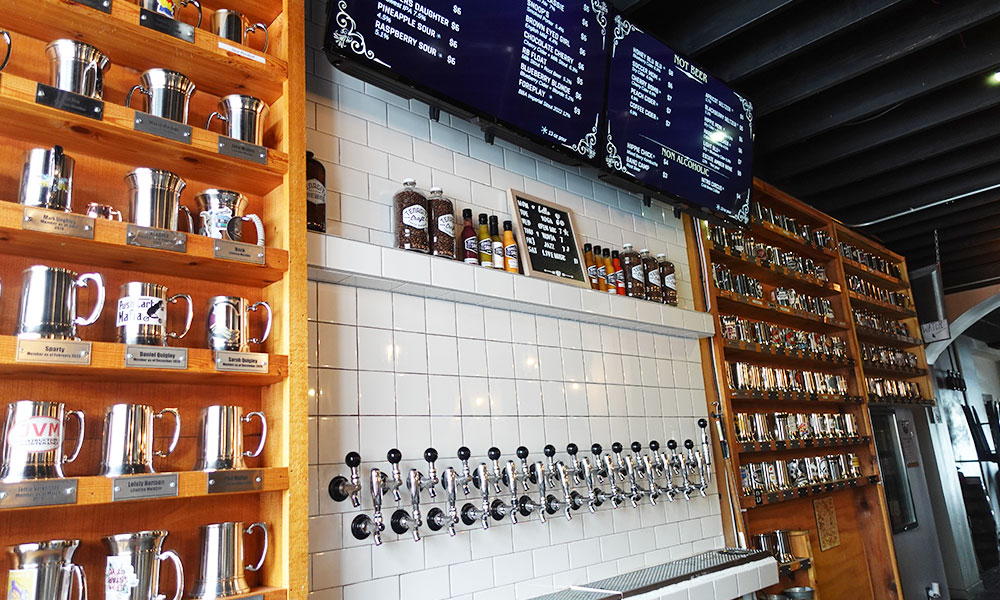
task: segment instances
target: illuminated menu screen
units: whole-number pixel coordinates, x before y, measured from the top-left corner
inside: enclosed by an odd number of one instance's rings
[[[598,127],[603,105],[605,74],[608,6],[601,0],[332,0],[325,48],[346,60],[359,61],[376,70],[447,102],[521,131],[542,142],[590,160],[598,159]]]
[[[620,16],[616,16],[613,27],[608,95],[608,139],[606,165],[615,174],[696,205],[744,220],[752,182],[752,128],[753,110],[751,104],[720,81],[710,76]]]

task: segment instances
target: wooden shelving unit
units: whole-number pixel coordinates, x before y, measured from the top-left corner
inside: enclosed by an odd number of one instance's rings
[[[731,453],[719,478],[724,497],[739,510],[733,528],[746,536],[781,529],[807,530],[812,546],[819,547],[814,501],[832,502],[841,530],[841,545],[807,558],[806,565],[783,570],[781,582],[770,590],[774,593],[794,585],[812,585],[824,598],[898,599],[898,574],[868,413],[869,396],[864,376],[883,376],[888,371],[861,364],[861,343],[890,346],[922,354],[917,339],[866,329],[855,331],[853,307],[895,319],[914,319],[913,312],[848,291],[848,276],[859,276],[890,291],[909,291],[901,257],[881,253],[902,266],[903,279],[893,278],[842,257],[839,247],[842,224],[759,180],[754,182],[754,201],[829,237],[829,247],[757,218],[754,211],[744,233],[761,242],[812,260],[824,269],[828,281],[760,262],[758,258],[715,245],[706,222],[687,221],[690,264],[704,263],[708,281],[699,286],[700,273],[694,269],[696,303],[710,310],[716,320],[716,337],[701,343],[707,390],[716,390]],[[776,412],[853,414],[858,428],[857,438],[754,443],[737,442],[734,414]],[[746,464],[854,452],[861,462],[861,477],[768,492],[744,489],[740,468]],[[813,394],[802,392],[731,389],[727,364],[734,361],[769,367],[813,371],[846,377],[848,391],[845,395]],[[847,356],[837,357],[751,341],[726,340],[721,316],[735,316],[843,339]],[[828,298],[833,304],[833,319],[776,305],[769,294],[777,287],[790,288],[802,294]],[[744,274],[760,281],[765,295],[760,300],[716,288],[712,265],[723,264],[735,274]],[[899,379],[925,378],[926,362],[917,369],[891,373]],[[881,248],[866,239],[864,249],[873,253]],[[862,237],[849,231],[852,243]],[[842,577],[848,571],[858,576]]]
[[[164,548],[178,551],[186,570],[185,591],[199,574],[199,526],[223,521],[266,522],[270,531],[270,552],[260,573],[246,573],[252,590],[245,598],[304,600],[307,594],[308,544],[307,398],[304,5],[293,0],[203,0],[204,22],[191,43],[140,25],[140,7],[132,0],[112,0],[110,14],[67,0],[35,0],[31,2],[0,2],[0,20],[14,38],[12,60],[0,78],[0,157],[4,158],[0,181],[0,275],[5,287],[0,302],[0,333],[13,333],[18,312],[20,271],[37,263],[104,275],[107,299],[99,322],[78,332],[92,346],[89,365],[39,364],[17,361],[17,338],[0,334],[0,375],[4,376],[3,404],[22,399],[59,401],[86,414],[87,430],[80,459],[65,469],[77,486],[76,502],[60,506],[0,507],[0,546],[65,538],[82,540],[75,561],[87,571],[90,597],[102,597],[106,556],[102,536],[151,529],[169,530]],[[72,207],[79,214],[89,201],[110,204],[128,216],[125,175],[137,166],[171,170],[187,182],[181,201],[194,211],[194,195],[207,188],[232,189],[246,194],[265,226],[266,241],[261,264],[217,258],[214,240],[189,233],[183,253],[129,245],[127,223],[96,221],[91,240],[26,229],[22,207],[16,203],[23,150],[59,144],[76,160]],[[154,462],[160,472],[177,475],[176,497],[114,501],[114,479],[97,476],[105,407],[119,402],[152,404],[157,410],[175,406],[183,419],[176,454]],[[115,318],[120,284],[130,281],[161,283],[193,297],[195,316],[190,335],[169,345],[188,348],[186,370],[133,368],[125,365],[126,346],[115,342]],[[210,487],[211,474],[187,470],[196,462],[199,409],[216,403],[265,413],[269,427],[262,456],[247,461],[258,485],[232,492]],[[207,300],[218,294],[268,301],[275,314],[270,340],[253,351],[267,354],[267,372],[221,372],[206,344]],[[49,84],[49,62],[44,53],[46,43],[66,37],[97,46],[113,63],[105,75],[103,117],[98,119],[36,103],[38,84]],[[125,106],[125,97],[142,71],[152,68],[174,69],[186,75],[198,86],[190,106],[190,144],[135,130],[142,103]],[[235,158],[220,152],[220,131],[203,127],[221,97],[231,94],[250,94],[268,103],[263,163]],[[214,10],[232,8],[270,26],[270,48],[265,52],[218,38],[208,30]],[[164,573],[161,589],[173,589],[172,574]],[[171,325],[184,311],[179,307],[169,310]],[[248,446],[261,430],[248,425]],[[93,296],[87,290],[79,303],[90,306]],[[257,540],[249,540],[248,554],[258,551]],[[251,316],[255,330],[261,323],[261,312]],[[6,587],[7,569],[0,570],[0,586]]]

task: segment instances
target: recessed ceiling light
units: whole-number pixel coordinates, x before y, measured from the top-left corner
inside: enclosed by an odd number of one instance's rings
[[[1000,83],[1000,71],[995,71],[990,77],[991,81],[994,83]]]

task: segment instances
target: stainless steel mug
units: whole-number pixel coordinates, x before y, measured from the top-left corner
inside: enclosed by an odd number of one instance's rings
[[[74,582],[76,583],[76,600],[88,600],[86,576],[82,567],[72,563],[73,556],[80,543],[80,540],[54,540],[50,541],[15,545],[7,548],[12,561],[12,568],[8,573],[7,600],[70,600]]]
[[[141,167],[134,170],[125,176],[130,192],[129,221],[140,226],[178,231],[178,215],[182,211],[186,214],[189,230],[193,232],[193,220],[189,210],[180,203],[180,196],[187,183],[174,173],[164,170]]]
[[[262,221],[257,214],[243,215],[249,203],[248,198],[243,194],[233,191],[218,189],[208,189],[197,195],[195,199],[200,216],[199,234],[216,239],[226,239],[238,242],[243,242],[243,222],[248,221],[254,223],[257,235],[257,245],[265,246],[265,235]]]
[[[199,15],[197,23],[195,27],[200,28],[203,18],[203,13],[202,8],[198,0],[140,0],[141,7],[152,12],[177,20],[180,8],[192,5],[196,7]]]
[[[210,130],[213,119],[217,118],[226,123],[226,136],[257,145],[262,145],[264,129],[269,108],[262,100],[248,95],[232,94],[221,99],[218,106],[219,110],[210,115],[205,127]]]
[[[102,447],[102,461],[99,475],[112,477],[124,475],[155,473],[152,462],[153,457],[166,457],[172,454],[176,448],[180,436],[181,420],[177,409],[166,408],[158,412],[150,405],[124,404],[110,405],[105,414]],[[154,447],[154,421],[168,414],[174,418],[174,429],[170,443],[166,451],[151,451]]]
[[[78,340],[77,327],[91,325],[98,319],[104,306],[105,290],[103,279],[100,274],[94,273],[79,274],[64,268],[36,265],[24,270],[18,323],[15,333],[21,339]],[[86,318],[77,316],[77,288],[88,286],[88,282],[93,282],[98,293],[93,312]]]
[[[0,65],[0,71],[2,71],[7,65],[10,59],[12,51],[12,40],[10,34],[5,30],[0,30],[0,36],[2,36],[5,42],[7,47],[5,57]]]
[[[262,301],[251,304],[249,300],[240,297],[228,296],[216,296],[209,300],[208,340],[210,349],[220,351],[248,352],[251,344],[263,344],[269,337],[273,319],[273,314],[269,303]],[[267,320],[264,332],[261,338],[250,338],[249,333],[249,313],[257,311],[261,306],[267,311]]]
[[[88,44],[70,39],[59,39],[47,45],[46,52],[50,62],[50,85],[55,88],[89,97],[96,100],[103,100],[103,74],[110,68],[111,62],[99,49]]]
[[[129,282],[121,285],[116,316],[116,323],[119,343],[154,346],[167,346],[167,339],[180,339],[186,336],[190,329],[193,318],[193,305],[191,297],[185,293],[168,296],[168,287],[159,284],[140,282]],[[181,333],[167,331],[167,304],[176,304],[181,298],[187,302],[187,314],[184,328]]]
[[[84,412],[74,410],[67,411],[64,403],[27,400],[20,400],[8,405],[3,431],[2,460],[0,467],[0,482],[11,483],[29,480],[64,478],[63,465],[76,460],[83,445],[85,426]],[[79,425],[78,437],[72,456],[62,454],[66,422],[71,418],[75,418]]]
[[[57,145],[51,148],[36,148],[28,150],[23,154],[23,164],[20,182],[20,191],[19,200],[22,205],[66,212],[72,212],[72,189],[75,160],[64,153],[63,147]]]
[[[165,597],[159,593],[160,563],[168,559],[173,563],[176,573],[176,587],[172,600],[181,600],[183,594],[184,580],[183,566],[179,556],[172,550],[162,551],[162,545],[169,532],[152,530],[114,535],[103,538],[109,551],[105,575],[105,600],[161,600]]]
[[[774,533],[776,544],[776,550],[777,558],[780,563],[786,563],[793,562],[796,558],[791,550],[790,530],[776,530]]]
[[[269,34],[268,27],[263,23],[252,24],[243,14],[233,10],[221,9],[215,12],[212,17],[212,30],[215,35],[246,46],[248,36],[258,30],[264,32],[264,42],[261,52],[266,52],[269,44]]]
[[[262,522],[256,522],[245,528],[243,522],[227,522],[201,526],[201,548],[199,576],[190,594],[192,598],[207,600],[245,594],[251,590],[244,577],[244,571],[258,571],[263,565],[268,553],[269,541],[269,533],[266,524]],[[243,534],[250,534],[256,529],[263,531],[263,546],[260,558],[256,564],[245,564],[244,559],[244,547]]]
[[[770,553],[777,558],[778,554],[774,532],[756,534],[752,535],[752,542],[753,546],[760,550]]]
[[[122,221],[122,215],[120,211],[109,205],[91,202],[87,206],[85,213],[87,217],[98,219]]]
[[[146,97],[146,108],[145,112],[154,116],[182,123],[187,125],[190,99],[196,89],[195,84],[186,76],[178,72],[160,68],[146,70],[140,77],[140,84],[133,87],[127,96],[126,105],[130,107],[134,92],[138,92]]]
[[[239,406],[214,405],[202,409],[200,417],[199,455],[194,471],[208,471],[242,469],[246,468],[244,458],[249,457],[254,458],[260,456],[265,446],[267,435],[267,419],[263,413],[256,411],[243,415],[243,408]],[[262,428],[261,437],[257,448],[253,451],[244,451],[243,424],[250,422],[255,417],[260,420]]]

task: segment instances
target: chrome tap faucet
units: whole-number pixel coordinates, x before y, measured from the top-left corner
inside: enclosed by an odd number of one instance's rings
[[[474,476],[474,482],[479,489],[481,494],[481,512],[480,519],[484,530],[489,528],[490,497],[489,486],[489,472],[486,463],[481,463],[476,469]]]
[[[517,466],[513,460],[508,460],[505,465],[502,476],[504,484],[508,487],[510,495],[509,509],[508,511],[511,517],[511,522],[516,525],[518,523],[517,510],[518,506],[517,483]]]
[[[573,443],[569,443],[566,448],[567,453],[570,457],[571,461],[571,465],[569,468],[570,473],[573,477],[574,485],[578,486],[583,483],[583,475],[581,463],[577,456],[579,449],[577,445]]]
[[[370,472],[369,489],[373,504],[373,516],[369,517],[366,513],[356,516],[352,523],[351,530],[354,537],[359,540],[363,540],[372,535],[374,544],[379,547],[382,543],[381,534],[384,529],[382,510],[382,496],[388,492],[389,486],[386,475],[377,468],[372,468]]]
[[[458,485],[462,486],[463,492],[467,497],[470,493],[470,489],[469,485],[472,480],[472,473],[468,462],[471,456],[471,452],[468,447],[462,446],[457,450],[457,455],[462,464],[462,475],[457,477],[456,481]]]
[[[401,501],[401,496],[399,490],[403,485],[403,479],[399,464],[402,458],[401,452],[397,449],[393,448],[387,452],[387,461],[391,464],[392,472],[392,482],[388,484],[388,490],[391,491],[396,502]]]
[[[406,481],[407,488],[410,495],[412,511],[407,521],[412,531],[415,541],[420,541],[419,528],[422,524],[420,512],[420,502],[421,492],[425,486],[422,473],[416,469],[410,469]],[[400,512],[397,510],[393,517]],[[393,525],[394,532],[397,528]]]
[[[446,513],[439,508],[435,507],[428,512],[427,519],[427,525],[433,531],[437,531],[447,526],[449,530],[449,535],[453,537],[456,535],[455,525],[458,523],[459,519],[456,503],[457,499],[457,483],[458,475],[454,468],[448,466],[444,471],[442,477],[442,484],[446,492],[447,506],[448,512]]]
[[[580,504],[577,498],[571,497],[569,477],[565,464],[561,461],[555,464],[555,468],[563,493],[563,503],[561,503],[567,521],[571,521],[572,517],[571,510],[578,508]]]
[[[591,448],[594,459],[594,470],[593,472],[596,477],[598,483],[603,483],[605,478],[608,477],[609,473],[602,457],[603,448],[600,444],[594,443]]]
[[[625,481],[627,477],[627,470],[625,466],[623,456],[622,458],[623,445],[618,442],[614,442],[611,447],[615,460],[615,465],[613,472],[617,473],[618,477],[621,481]],[[609,472],[613,470],[609,468]]]
[[[438,458],[438,451],[434,448],[429,446],[425,451],[423,456],[428,465],[427,477],[424,480],[423,489],[426,489],[431,498],[436,498],[436,492],[435,488],[439,481],[436,466],[436,461]]]
[[[581,468],[583,472],[583,480],[586,485],[588,494],[588,508],[591,513],[595,513],[598,507],[602,503],[602,499],[598,497],[599,489],[595,487],[594,480],[595,479],[594,472],[589,459],[585,456],[581,461]]]
[[[330,482],[328,486],[328,493],[332,499],[338,502],[342,502],[350,498],[353,507],[358,508],[361,504],[359,493],[363,488],[358,468],[361,462],[361,458],[359,454],[355,452],[349,452],[345,458],[345,462],[350,470],[350,480],[341,475],[335,476]]]
[[[608,473],[607,477],[610,488],[610,492],[607,497],[612,502],[612,508],[618,508],[623,501],[623,494],[616,481],[615,472],[616,467],[612,463],[612,458],[610,454],[603,455],[604,470]]]
[[[698,420],[698,426],[702,429],[701,450],[701,461],[700,469],[701,483],[699,484],[702,490],[706,490],[711,483],[712,472],[711,474],[712,458],[712,446],[708,427],[709,423],[703,418]]]
[[[409,530],[412,534],[414,541],[420,541],[419,527],[422,525],[419,514],[412,515],[404,509],[400,508],[393,512],[390,521],[391,530],[399,535],[403,535]]]
[[[693,469],[697,473],[698,462],[693,455],[694,442],[690,439],[684,441],[684,446],[687,451],[687,455],[680,453],[680,458],[682,465],[681,471],[682,475],[683,483],[682,491],[686,500],[690,500],[690,495],[696,488],[690,479],[690,475]]]
[[[516,455],[520,462],[521,478],[523,490],[525,492],[530,491],[529,482],[531,478],[529,466],[527,459],[529,455],[529,450],[524,446],[519,446],[516,451]]]
[[[487,455],[493,466],[493,478],[494,492],[497,496],[502,493],[501,482],[501,469],[499,461],[502,452],[495,446],[489,449]]]
[[[538,490],[538,503],[531,503],[527,496],[523,496],[520,500],[521,512],[522,516],[530,516],[531,510],[537,510],[540,522],[546,522],[546,512],[544,508],[546,505],[546,481],[547,477],[544,464],[540,461],[533,463],[530,476],[533,483],[537,484]],[[525,509],[530,506],[534,508],[525,513]],[[527,504],[524,500],[528,500]]]

